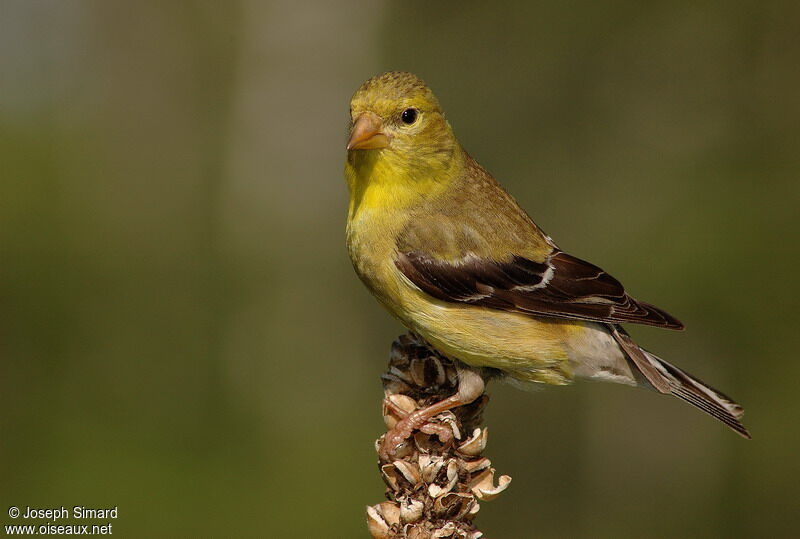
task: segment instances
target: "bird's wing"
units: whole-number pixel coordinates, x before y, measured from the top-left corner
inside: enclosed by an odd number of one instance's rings
[[[481,166],[469,158],[464,181],[446,197],[432,200],[408,224],[396,242],[396,266],[412,283],[431,296],[444,301],[470,304],[508,311],[609,323],[636,323],[682,330],[682,323],[661,309],[630,297],[620,282],[598,267],[563,252],[536,225],[518,204]]]
[[[401,272],[415,285],[428,294],[440,300],[474,305],[515,312],[609,323],[637,323],[673,329],[683,329],[683,324],[671,315],[652,305],[637,301],[626,293],[621,283],[598,267],[554,248],[541,263],[515,255],[501,262],[472,255],[457,261],[443,261],[421,251],[398,252],[395,263]]]

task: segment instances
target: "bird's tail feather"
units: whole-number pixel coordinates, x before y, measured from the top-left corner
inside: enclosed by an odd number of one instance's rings
[[[751,436],[740,420],[743,414],[743,408],[729,397],[693,376],[641,348],[619,327],[613,327],[614,337],[648,383],[659,392],[673,395],[691,404],[722,422],[742,436],[749,439]]]

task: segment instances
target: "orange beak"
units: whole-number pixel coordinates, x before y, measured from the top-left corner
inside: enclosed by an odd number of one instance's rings
[[[364,112],[357,117],[351,130],[350,137],[347,146],[347,150],[360,150],[385,148],[389,146],[390,138],[383,130],[383,124],[381,118],[377,115],[371,112]]]

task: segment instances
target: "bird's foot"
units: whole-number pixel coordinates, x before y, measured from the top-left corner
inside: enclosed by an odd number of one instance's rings
[[[390,409],[395,416],[401,418],[382,438],[379,450],[379,456],[382,462],[392,462],[408,443],[415,431],[419,431],[429,435],[435,435],[441,443],[446,444],[451,443],[455,438],[453,430],[449,425],[435,422],[436,416],[451,408],[460,405],[451,406],[447,403],[448,408],[442,410],[442,404],[454,398],[452,397],[428,407],[420,409],[410,413],[402,409],[387,399],[385,403],[386,407]]]
[[[432,414],[428,411],[435,405],[408,413],[392,406],[393,413],[402,418],[399,422],[383,436],[380,444],[379,455],[381,462],[390,462],[396,458],[407,444],[415,431],[419,430],[428,434],[435,434],[448,438],[440,432],[448,429],[443,425],[437,425],[429,421],[440,412],[437,408]]]
[[[381,462],[391,462],[407,444],[414,432],[418,430],[426,434],[436,435],[442,443],[451,443],[454,438],[454,433],[448,425],[430,421],[438,415],[459,406],[469,404],[482,395],[485,386],[480,374],[472,370],[466,369],[459,369],[459,388],[455,394],[432,405],[409,412],[401,408],[389,399],[384,400],[386,407],[390,409],[394,415],[401,418],[382,438],[378,452]]]

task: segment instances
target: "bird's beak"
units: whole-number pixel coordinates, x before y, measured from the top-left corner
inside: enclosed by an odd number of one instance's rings
[[[352,127],[349,140],[347,146],[347,150],[360,150],[385,148],[389,146],[390,138],[383,130],[383,123],[380,117],[374,113],[370,112],[364,112],[357,117]]]

